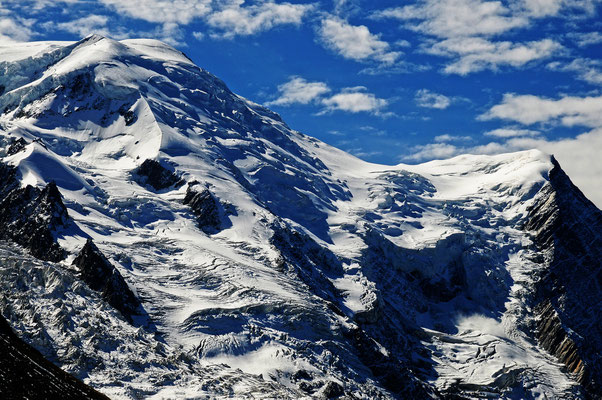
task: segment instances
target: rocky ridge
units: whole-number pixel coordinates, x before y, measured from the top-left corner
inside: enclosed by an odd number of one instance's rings
[[[9,325],[4,318],[0,316],[0,392],[5,400],[27,399],[40,400],[52,398],[71,399],[86,399],[109,400],[106,396],[85,385],[44,358],[40,353],[17,337],[12,331]]]

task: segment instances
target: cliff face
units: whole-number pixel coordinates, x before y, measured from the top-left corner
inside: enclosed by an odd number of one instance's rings
[[[42,190],[29,185],[21,189],[17,176],[16,168],[7,165],[0,162],[0,239],[9,239],[29,249],[34,256],[44,260],[59,261],[65,257],[65,251],[57,244],[54,233],[59,227],[67,225],[68,214],[60,193],[55,183],[50,181]]]
[[[140,313],[140,302],[130,289],[119,272],[110,263],[95,245],[92,240],[88,240],[80,252],[74,260],[73,265],[77,267],[81,278],[91,289],[101,293],[102,298],[119,311],[130,321],[132,321],[132,316]]]
[[[544,255],[546,266],[535,287],[535,300],[538,317],[536,336],[541,346],[559,358],[576,377],[592,397],[599,398],[602,388],[602,322],[600,316],[602,303],[602,212],[581,193],[553,158],[554,167],[549,174],[549,182],[542,188],[530,210],[525,229],[533,232],[536,245]]]
[[[0,397],[7,400],[27,399],[38,400],[56,398],[73,400],[78,399],[108,400],[108,398],[73,377],[48,361],[36,350],[17,337],[12,331],[6,320],[0,315]]]

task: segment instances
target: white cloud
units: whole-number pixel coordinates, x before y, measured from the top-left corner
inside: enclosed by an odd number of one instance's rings
[[[11,18],[9,15],[4,17],[0,17],[0,44],[9,44],[17,42],[26,42],[32,37],[33,33],[30,26],[33,21],[20,18]]]
[[[415,99],[416,104],[421,107],[428,108],[441,109],[445,109],[451,105],[452,99],[444,95],[430,91],[427,89],[421,89],[416,92]]]
[[[361,87],[355,87],[353,88],[346,88],[340,93],[328,98],[322,100],[322,103],[327,107],[326,111],[340,110],[354,113],[363,112],[367,112],[379,115],[385,115],[380,111],[385,108],[388,104],[387,100],[376,97],[374,94],[365,92],[365,88]]]
[[[284,24],[299,25],[306,14],[315,8],[315,4],[297,4],[260,0],[251,5],[245,6],[245,0],[127,0],[100,0],[97,2],[106,7],[105,11],[114,11],[121,16],[138,19],[159,25],[154,29],[144,32],[135,32],[123,26],[103,25],[98,15],[91,15],[68,22],[51,22],[46,25],[84,36],[84,32],[92,31],[117,38],[128,37],[133,35],[157,38],[171,44],[186,46],[180,41],[184,36],[183,27],[195,21],[203,21],[215,30],[212,36],[231,38],[238,35],[251,35]],[[78,3],[80,0],[23,0],[27,5],[27,11],[39,14],[47,8],[58,7],[69,8],[64,3]],[[197,40],[201,40],[205,34],[193,30],[192,34]],[[83,22],[80,27],[77,22]]]
[[[55,6],[63,7],[67,5],[75,4],[83,0],[21,0],[17,1],[22,5],[26,4],[31,7],[30,10],[34,12],[38,12],[50,7],[57,7]],[[11,1],[9,0],[7,3]]]
[[[332,90],[323,82],[310,82],[301,77],[293,76],[289,81],[278,86],[279,97],[272,101],[266,103],[267,106],[276,105],[287,106],[293,104],[308,104],[312,103],[319,104],[325,107],[318,115],[322,115],[336,110],[354,113],[366,112],[381,116],[387,116],[391,115],[382,111],[388,104],[387,100],[376,97],[374,94],[367,92],[367,88],[361,86],[345,88],[338,93],[331,96],[324,96]]]
[[[473,137],[467,136],[459,136],[447,134],[442,134],[444,135],[439,135],[434,138],[434,141],[438,143],[450,142],[467,141],[471,141]]]
[[[571,39],[580,47],[586,47],[595,44],[602,43],[602,33],[597,31],[592,32],[571,32],[566,35]]]
[[[189,24],[194,20],[204,16],[211,12],[211,0],[131,0],[127,1],[117,0],[99,0],[101,4],[107,7],[106,11],[115,11],[122,16],[139,19],[152,23],[159,24],[154,29],[147,31],[134,31],[127,27],[116,23],[114,18],[94,14],[67,22],[50,22],[45,24],[48,30],[54,28],[64,30],[82,36],[92,32],[118,39],[133,37],[152,37],[173,45],[186,46],[181,40],[185,36],[181,26]],[[40,0],[36,3],[38,12],[43,12],[44,8],[53,7],[60,3],[77,3],[77,0],[54,2]]]
[[[402,21],[405,27],[432,37],[423,41],[424,52],[453,59],[444,69],[444,73],[464,75],[488,69],[495,70],[502,66],[521,67],[532,61],[548,58],[563,48],[557,41],[548,39],[520,42],[494,40],[495,37],[516,29],[529,27],[533,18],[558,14],[563,2],[560,0],[529,0],[510,2],[508,7],[502,1],[471,0],[422,0],[414,5],[386,9],[373,14],[373,18],[393,18]]]
[[[565,7],[574,9],[589,16],[595,14],[597,6],[601,3],[601,0],[566,0],[562,2]]]
[[[421,65],[404,61],[397,61],[394,65],[384,64],[379,64],[362,69],[359,73],[373,76],[378,75],[407,74],[411,74],[410,73],[427,71],[433,69],[428,65]]]
[[[273,2],[267,2],[245,7],[240,6],[245,2],[242,1],[237,4],[231,5],[208,16],[207,21],[209,25],[222,31],[218,36],[229,38],[239,35],[249,35],[268,30],[277,25],[288,24],[299,25],[306,14],[315,7],[313,5],[284,3],[277,4]]]
[[[132,17],[150,22],[159,23],[169,23],[181,25],[186,25],[190,23],[195,19],[207,15],[211,10],[211,0],[130,0],[126,1],[120,0],[99,0],[104,4],[113,8]]]
[[[527,125],[538,123],[558,122],[566,126],[573,126],[602,127],[602,96],[594,97],[580,97],[566,96],[557,100],[542,98],[531,95],[525,95],[505,94],[501,103],[494,106],[478,118],[483,120],[500,119],[514,121]]]
[[[416,4],[400,7],[390,8],[373,13],[372,18],[388,18],[397,19],[404,22],[407,28],[429,35],[435,36],[440,38],[467,37],[473,36],[488,37],[505,33],[514,29],[529,27],[534,19],[557,16],[563,14],[570,16],[569,10],[592,15],[601,0],[515,0],[509,1],[487,0],[419,0]]]
[[[310,82],[300,77],[292,77],[289,81],[278,86],[279,97],[275,100],[265,104],[270,105],[290,105],[295,103],[306,104],[313,102],[326,93],[330,92],[330,88],[323,82]]]
[[[492,130],[484,133],[483,135],[496,137],[501,138],[524,137],[530,137],[537,136],[541,134],[539,131],[533,130],[524,129],[516,128],[497,128],[499,129]]]
[[[394,44],[400,47],[410,47],[413,45],[407,40],[403,39],[399,39],[394,42]]]
[[[593,84],[599,85],[602,84],[602,62],[598,60],[580,58],[576,58],[566,65],[561,62],[553,62],[548,64],[548,68],[555,71],[576,72],[577,78]]]
[[[390,50],[390,46],[387,42],[380,40],[379,36],[371,33],[367,27],[362,25],[358,26],[351,25],[346,21],[336,17],[330,17],[322,20],[321,26],[319,29],[320,38],[324,45],[344,57],[352,60],[361,61],[375,60],[385,64],[393,64],[403,53]]]
[[[554,16],[558,14],[563,5],[568,2],[565,0],[523,0],[523,5],[529,14],[535,17],[539,17]]]
[[[344,15],[357,14],[363,11],[358,3],[362,0],[333,0],[333,13],[340,16]]]
[[[550,140],[534,137],[514,137],[502,142],[491,142],[483,145],[468,147],[455,145],[448,143],[431,143],[414,147],[414,153],[402,159],[409,161],[420,161],[449,158],[461,154],[497,154],[532,149],[538,149],[554,155],[571,179],[584,193],[590,199],[600,208],[602,208],[602,187],[599,182],[602,175],[602,160],[599,153],[602,148],[602,129],[598,128],[573,138],[554,140]]]
[[[435,159],[444,159],[452,157],[461,153],[460,148],[453,144],[443,142],[431,143],[424,145],[418,145],[413,148],[413,154],[403,157],[403,160],[412,161],[419,161]]]
[[[407,22],[406,27],[423,33],[441,38],[463,37],[487,35],[486,36],[499,34],[518,27],[522,27],[528,25],[528,19],[523,16],[517,16],[511,15],[510,10],[498,1],[464,0],[423,0],[417,4],[403,7],[387,9],[374,14],[374,18],[394,18]]]
[[[62,30],[84,37],[93,33],[119,40],[135,37],[140,37],[155,38],[171,45],[178,46],[187,46],[181,40],[184,36],[182,29],[177,24],[171,23],[166,23],[156,26],[152,31],[136,31],[130,30],[112,20],[110,16],[92,14],[85,17],[65,22],[60,22],[48,21],[39,26],[47,31]]]
[[[352,154],[357,157],[360,158],[364,159],[368,159],[372,157],[378,156],[384,154],[380,151],[367,151],[360,147],[358,148],[351,148],[346,150],[346,152]]]
[[[380,137],[387,136],[387,132],[384,130],[378,129],[372,126],[366,125],[365,126],[361,126],[358,128],[359,130],[367,133],[372,136],[378,136]]]
[[[120,40],[121,35],[109,31],[107,27],[108,17],[103,15],[89,15],[89,16],[66,22],[56,23],[52,23],[52,28],[62,30],[79,35],[80,37],[84,37],[90,34],[94,33],[106,36],[110,36]]]
[[[551,39],[546,39],[517,44],[507,41],[494,42],[481,38],[471,37],[473,38],[457,38],[444,40],[434,44],[428,51],[432,54],[456,58],[453,62],[444,68],[444,73],[464,75],[488,69],[495,70],[501,66],[520,67],[532,61],[548,58],[561,49],[561,45]]]

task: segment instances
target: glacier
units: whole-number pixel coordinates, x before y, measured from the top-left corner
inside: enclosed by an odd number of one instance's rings
[[[368,163],[288,127],[279,115],[230,91],[224,83],[167,44],[147,39],[114,40],[93,34],[78,42],[37,42],[0,48],[0,218],[0,239],[0,312],[18,336],[59,367],[112,399],[213,398],[534,398],[600,398],[602,331],[599,315],[602,304],[602,212],[581,194],[551,156],[535,150],[492,156],[468,155],[416,165],[385,166]],[[31,236],[39,230],[50,240],[42,245]],[[8,197],[18,204],[3,212]],[[98,285],[108,274],[114,284]]]

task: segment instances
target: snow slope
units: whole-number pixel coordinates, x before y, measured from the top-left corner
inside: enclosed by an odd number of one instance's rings
[[[458,394],[471,397],[528,398],[583,397],[583,389],[557,359],[538,346],[534,334],[533,294],[540,272],[547,269],[524,226],[537,193],[546,185],[553,165],[549,156],[534,150],[496,156],[464,156],[417,165],[372,165],[289,128],[276,113],[231,93],[222,81],[194,65],[185,55],[158,41],[138,39],[120,42],[94,35],[75,43],[41,43],[0,50],[0,139],[2,162],[17,168],[21,185],[43,186],[56,181],[73,224],[56,232],[57,241],[69,255],[60,263],[42,263],[9,243],[1,243],[0,279],[5,293],[0,310],[19,334],[56,364],[112,398],[331,397],[352,393],[358,398],[422,398]],[[140,300],[145,311],[130,323],[78,278],[78,271],[71,263],[88,238],[92,239]],[[146,159],[158,160],[164,174],[179,183],[164,187],[137,172]],[[9,151],[17,137],[25,139],[24,149]],[[195,204],[184,200],[202,192]]]

